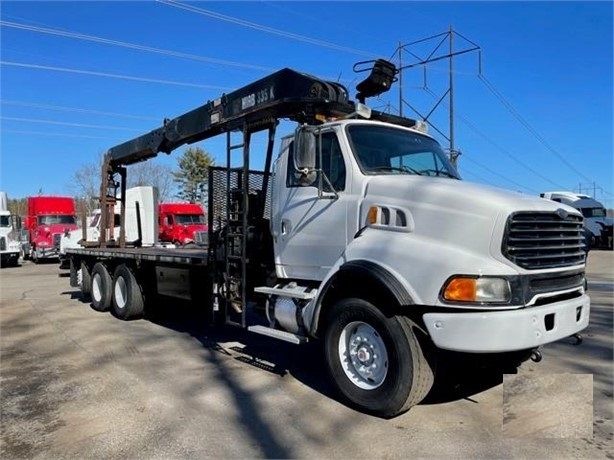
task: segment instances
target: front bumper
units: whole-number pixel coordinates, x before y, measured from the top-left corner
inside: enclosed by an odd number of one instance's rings
[[[18,260],[20,256],[20,252],[18,251],[4,251],[0,253],[0,257],[2,261],[2,262]]]
[[[42,248],[38,247],[35,249],[36,253],[36,258],[39,259],[43,259],[58,258],[60,254],[59,253],[59,249],[54,247],[48,248]]]
[[[457,313],[426,313],[423,317],[427,329],[435,345],[442,349],[455,351],[479,353],[500,352],[529,349],[567,337],[582,330],[588,326],[590,311],[590,298],[585,293],[579,297],[546,305],[515,310]]]

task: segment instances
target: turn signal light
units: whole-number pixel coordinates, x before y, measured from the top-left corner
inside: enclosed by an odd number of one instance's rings
[[[508,303],[511,298],[511,289],[508,280],[504,278],[490,277],[457,276],[450,279],[446,285],[442,295],[444,300],[454,302],[504,303]]]
[[[445,300],[452,301],[476,301],[477,286],[476,279],[470,278],[455,278],[448,283],[443,296]]]

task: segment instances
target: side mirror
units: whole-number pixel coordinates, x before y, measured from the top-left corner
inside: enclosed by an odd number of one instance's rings
[[[297,128],[295,133],[294,152],[294,167],[296,176],[301,185],[311,185],[315,182],[317,175],[315,168],[316,164],[317,137],[315,128],[306,126]]]

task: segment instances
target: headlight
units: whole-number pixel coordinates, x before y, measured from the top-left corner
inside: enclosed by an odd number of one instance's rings
[[[511,290],[508,280],[501,278],[483,277],[456,276],[449,279],[445,285],[442,292],[442,296],[445,301],[454,302],[461,302],[508,303],[511,298]]]

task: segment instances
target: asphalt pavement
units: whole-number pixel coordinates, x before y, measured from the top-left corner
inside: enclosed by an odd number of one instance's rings
[[[240,458],[434,458],[613,459],[613,314],[614,256],[611,251],[591,251],[588,262],[588,284],[592,302],[591,320],[579,346],[571,338],[543,347],[543,362],[526,362],[514,374],[468,369],[442,383],[437,391],[407,413],[387,421],[356,412],[337,401],[326,376],[318,344],[297,346],[230,328],[215,329],[205,326],[183,305],[169,301],[164,306],[165,312],[149,320],[121,321],[106,313],[95,312],[60,273],[57,264],[25,264],[0,270],[0,458],[6,459],[159,459]],[[532,393],[521,388],[547,389],[548,401],[521,399]],[[552,426],[567,418],[574,423],[559,426],[552,431]]]

